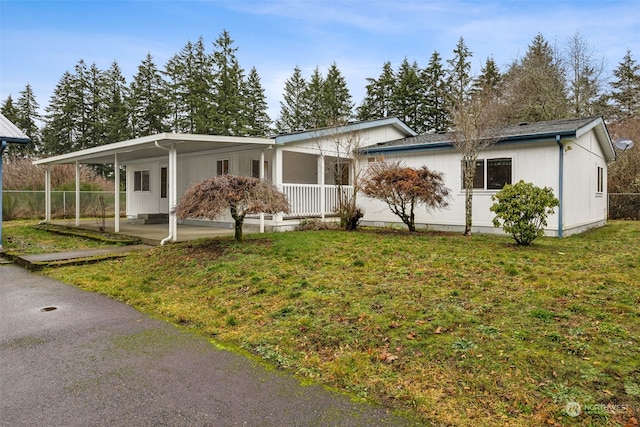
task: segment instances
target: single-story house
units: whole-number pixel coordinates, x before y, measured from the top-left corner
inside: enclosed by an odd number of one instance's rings
[[[438,211],[417,213],[416,224],[435,229],[462,230],[464,225],[464,191],[462,185],[460,154],[451,146],[451,134],[417,134],[398,119],[386,118],[263,138],[255,138],[164,133],[82,150],[35,161],[46,168],[46,221],[51,221],[50,166],[57,164],[91,164],[113,164],[115,169],[126,167],[126,220],[144,222],[145,218],[161,215],[168,216],[168,240],[176,240],[178,219],[170,212],[183,192],[194,183],[209,177],[226,173],[253,176],[268,180],[286,194],[292,210],[288,215],[258,215],[246,219],[246,223],[260,226],[261,230],[292,230],[302,218],[331,216],[336,210],[339,191],[353,191],[353,180],[373,161],[396,158],[409,166],[425,166],[445,174],[445,181],[453,196],[449,207]],[[516,182],[520,179],[553,189],[561,204],[549,222],[548,235],[563,236],[604,224],[607,216],[606,178],[608,161],[615,160],[615,152],[602,118],[584,119],[522,124],[501,129],[501,140],[478,157],[477,187],[474,191],[474,230],[493,232],[490,196],[506,182]],[[386,225],[400,222],[383,203],[358,195],[358,204],[365,209],[364,224]],[[215,221],[188,221],[192,224],[231,227],[231,217]],[[79,175],[77,173],[75,197],[79,200]],[[115,173],[115,188],[119,188],[119,176]],[[119,218],[116,218],[115,231],[119,231]],[[360,156],[350,155],[357,148]],[[117,196],[115,211],[120,211]],[[501,184],[495,184],[496,174]],[[75,215],[79,225],[79,210]]]
[[[587,229],[604,225],[607,218],[607,162],[615,160],[616,154],[603,119],[599,117],[515,124],[498,129],[496,144],[481,152],[477,160],[473,194],[473,232],[502,232],[492,225],[494,215],[489,209],[493,203],[491,197],[507,183],[511,184],[523,180],[540,187],[550,187],[561,204],[548,219],[547,235],[562,237],[581,232]],[[428,213],[424,210],[416,212],[416,224],[439,230],[464,230],[465,208],[461,154],[453,147],[453,133],[436,133],[419,135],[372,145],[363,150],[371,162],[377,159],[399,160],[408,166],[418,167],[425,165],[432,170],[444,173],[445,182],[451,193],[450,205],[446,208]],[[387,207],[379,201],[364,199],[362,205],[365,210],[364,222],[369,224],[386,225],[397,221]]]
[[[217,175],[231,174],[252,176],[268,180],[278,187],[287,197],[292,211],[286,215],[259,215],[245,219],[246,224],[259,225],[261,230],[293,230],[301,218],[318,217],[323,218],[336,212],[339,188],[343,191],[352,191],[350,184],[355,166],[349,158],[349,146],[367,146],[417,135],[414,131],[395,118],[352,123],[334,127],[291,133],[268,138],[260,138],[164,133],[100,146],[34,161],[34,164],[45,166],[45,221],[51,221],[51,185],[50,166],[58,164],[76,164],[76,225],[79,225],[79,164],[113,164],[116,171],[123,165],[126,169],[126,220],[143,223],[147,219],[164,215],[168,217],[169,232],[166,241],[177,240],[177,218],[170,212],[185,190],[198,181]],[[233,223],[230,215],[215,222],[194,220],[187,223],[231,228]],[[115,188],[120,188],[119,175],[115,174]],[[116,197],[115,211],[120,212],[119,198]],[[119,218],[115,218],[115,231],[119,232]]]

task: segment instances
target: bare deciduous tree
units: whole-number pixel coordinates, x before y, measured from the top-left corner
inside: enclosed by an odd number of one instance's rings
[[[475,93],[468,99],[455,107],[452,114],[454,130],[452,144],[461,153],[463,176],[463,184],[465,191],[465,228],[464,235],[471,235],[472,219],[472,207],[474,180],[476,169],[476,161],[480,153],[500,140],[496,127],[501,121],[497,100],[490,91],[480,91]]]
[[[415,231],[415,207],[420,204],[425,206],[427,210],[448,206],[449,189],[444,186],[443,177],[441,173],[431,171],[425,166],[418,169],[407,167],[397,162],[376,162],[370,166],[369,173],[362,188],[363,192],[368,196],[385,202],[393,213],[399,217],[407,226],[410,231]]]
[[[289,213],[289,205],[284,194],[271,184],[254,177],[230,175],[220,175],[197,183],[191,187],[184,193],[175,210],[178,219],[196,218],[219,219],[226,211],[230,213],[235,222],[235,241],[242,242],[242,227],[246,214],[268,213],[273,214],[282,212]]]

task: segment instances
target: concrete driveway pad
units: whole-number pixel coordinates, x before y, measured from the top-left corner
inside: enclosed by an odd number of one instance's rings
[[[216,348],[206,340],[141,313],[122,303],[24,270],[14,265],[0,264],[0,426],[316,426],[333,426],[412,425],[406,420],[388,413],[384,409],[355,403],[345,396],[330,392],[319,386],[301,386],[296,379],[264,368],[239,355]]]

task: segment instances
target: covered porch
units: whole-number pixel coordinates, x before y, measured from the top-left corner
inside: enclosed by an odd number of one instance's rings
[[[348,184],[349,166],[343,167],[337,179],[333,159],[317,149],[286,147],[275,139],[181,134],[160,134],[92,148],[36,161],[34,163],[45,167],[45,221],[52,222],[51,209],[51,166],[58,164],[74,164],[76,168],[75,198],[76,206],[75,218],[64,224],[79,227],[98,227],[95,220],[83,221],[80,215],[80,164],[113,164],[115,193],[121,188],[119,169],[124,168],[126,176],[126,219],[116,216],[107,222],[106,231],[142,236],[165,243],[232,233],[231,220],[224,217],[216,221],[188,220],[179,223],[173,211],[182,193],[197,181],[221,174],[231,174],[251,176],[271,182],[286,195],[291,207],[290,214],[267,215],[261,214],[245,218],[246,232],[261,232],[293,229],[304,218],[324,218],[333,214],[337,210],[341,193],[353,191]],[[157,215],[166,218],[159,224],[141,224],[138,218]],[[119,197],[114,197],[114,213],[121,210]]]

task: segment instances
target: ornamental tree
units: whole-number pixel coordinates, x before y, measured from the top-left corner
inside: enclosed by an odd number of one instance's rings
[[[505,232],[512,235],[518,245],[528,245],[538,237],[544,234],[544,228],[547,224],[547,217],[555,212],[553,208],[559,205],[559,201],[554,195],[552,189],[547,187],[541,188],[521,180],[513,185],[508,184],[500,191],[491,197],[494,203],[489,210],[497,214],[493,220],[494,227],[502,227]]]
[[[289,213],[289,205],[284,194],[271,184],[257,178],[245,176],[227,175],[220,175],[197,183],[188,189],[181,198],[175,210],[178,219],[195,218],[218,219],[226,212],[230,213],[235,222],[235,240],[241,243],[243,222],[247,214],[267,213],[272,214]]]
[[[369,174],[363,185],[362,191],[368,196],[385,202],[393,213],[399,217],[407,226],[410,231],[415,231],[415,207],[420,204],[425,206],[427,210],[448,206],[449,189],[444,186],[442,173],[430,171],[425,165],[418,169],[404,166],[399,162],[379,162],[370,166]]]

